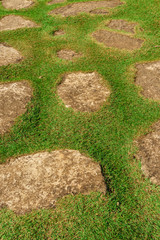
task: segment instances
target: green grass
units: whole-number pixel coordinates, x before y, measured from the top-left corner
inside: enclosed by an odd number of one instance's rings
[[[140,163],[134,156],[137,150],[134,146],[133,140],[147,132],[150,126],[160,118],[160,104],[142,97],[139,93],[140,89],[133,84],[135,75],[135,63],[160,59],[160,50],[153,46],[160,45],[160,23],[159,19],[160,7],[159,0],[125,0],[126,4],[111,10],[112,14],[108,16],[91,16],[87,14],[81,14],[75,17],[69,17],[65,18],[49,16],[48,12],[55,7],[46,5],[46,0],[38,0],[32,8],[16,11],[6,10],[0,4],[0,17],[10,14],[22,15],[40,24],[40,28],[18,30],[1,32],[0,42],[5,42],[20,51],[25,58],[21,63],[0,67],[0,82],[6,82],[19,81],[25,79],[30,81],[34,89],[34,95],[26,113],[17,120],[10,133],[0,138],[0,163],[4,162],[10,157],[33,153],[39,151],[66,148],[78,150],[93,158],[101,164],[108,189],[106,196],[101,196],[97,192],[87,196],[79,195],[66,197],[58,202],[56,209],[34,211],[22,216],[17,216],[11,211],[4,209],[0,211],[0,239],[108,239],[139,239],[158,240],[160,233],[160,210],[159,187],[153,185],[142,175]],[[67,109],[58,97],[56,91],[57,85],[61,80],[61,76],[65,73],[75,71],[96,71],[103,76],[105,82],[110,86],[112,93],[109,100],[109,104],[105,104],[99,111],[91,114],[85,113],[75,113],[71,109]],[[122,19],[137,22],[136,37],[146,40],[140,50],[129,52],[106,48],[92,40],[91,33],[100,27],[105,28],[105,22],[111,19]],[[83,57],[73,62],[66,62],[56,58],[56,52],[63,48],[70,48],[79,52],[83,53]],[[66,31],[66,35],[62,37],[53,37],[52,32],[62,28]],[[63,3],[56,6],[62,6],[67,3]]]

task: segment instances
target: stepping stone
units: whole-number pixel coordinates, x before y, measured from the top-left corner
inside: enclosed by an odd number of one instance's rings
[[[104,194],[106,193],[106,187],[99,164],[95,162],[90,158],[85,156],[78,151],[65,149],[66,150],[58,150],[50,152],[40,152],[35,154],[18,157],[9,161],[8,163],[0,165],[0,191],[1,195],[0,200],[0,206],[9,208],[19,214],[23,214],[34,209],[46,208],[50,208],[54,207],[57,200],[69,194],[89,194],[92,192],[100,192]]]
[[[31,98],[32,94],[32,90],[28,82],[26,81],[20,81],[22,82],[6,83],[1,83],[0,86],[0,134],[3,134],[9,130],[14,123],[15,119],[26,111],[26,107]]]
[[[136,80],[135,78],[135,83],[143,88],[142,93],[146,98],[150,98],[156,101],[160,101],[160,61],[155,61],[157,62],[151,62],[147,63],[139,64],[136,65],[137,71]]]
[[[54,0],[47,3],[49,5],[60,3],[66,2],[65,1],[67,0]]]
[[[91,10],[89,13],[93,14],[102,15],[107,15],[110,13],[105,9],[93,9],[95,10]]]
[[[120,49],[133,50],[139,49],[144,41],[140,39],[136,39],[129,36],[124,35],[112,32],[105,30],[98,30],[92,34],[93,38],[94,38],[99,42],[104,44],[105,46],[110,47],[116,48]]]
[[[56,36],[60,36],[65,34],[65,31],[60,29],[60,30],[55,31],[53,35]]]
[[[27,8],[31,6],[34,2],[31,0],[2,0],[2,4],[5,8],[10,9],[14,10],[12,9],[14,9],[18,10],[23,8]]]
[[[71,50],[60,50],[57,54],[58,57],[65,60],[72,60],[76,58],[83,56],[82,55]]]
[[[118,20],[112,20],[106,25],[110,28],[120,30],[132,33],[136,32],[135,31],[134,28],[135,30],[135,26],[138,24],[132,23],[128,23],[130,22],[120,19]]]
[[[55,15],[59,14],[64,17],[73,16],[74,16],[80,13],[89,13],[93,10],[97,9],[98,8],[113,8],[123,4],[120,0],[112,0],[108,1],[109,0],[105,1],[100,1],[82,2],[70,4],[69,5],[58,8],[55,9],[50,12],[51,15]]]
[[[78,72],[76,73],[66,74],[63,78],[63,79],[62,83],[58,86],[58,94],[59,96],[63,101],[66,107],[71,107],[76,111],[86,112],[90,112],[97,111],[102,105],[110,94],[110,90],[101,82],[103,82],[102,78],[99,74],[95,72],[89,73]]]
[[[11,47],[6,46],[2,44],[0,44],[0,66],[11,64],[19,62],[21,59],[22,61],[22,55],[15,49]]]
[[[0,31],[9,30],[13,30],[21,28],[29,28],[38,27],[38,25],[33,22],[29,20],[27,20],[21,17],[22,16],[9,15],[4,17],[0,20]]]
[[[152,132],[151,132],[146,135],[142,137],[137,141],[138,143],[139,148],[138,157],[141,161],[142,167],[141,167],[143,172],[146,177],[150,178],[151,182],[155,184],[160,185],[160,121],[155,124],[154,124],[152,128]]]

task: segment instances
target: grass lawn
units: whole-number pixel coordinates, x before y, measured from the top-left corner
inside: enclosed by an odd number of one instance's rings
[[[160,60],[160,48],[154,46],[160,46],[160,0],[124,0],[125,4],[110,10],[110,15],[98,15],[80,14],[74,17],[65,17],[47,15],[55,6],[47,5],[45,0],[37,0],[32,8],[17,10],[6,10],[0,2],[0,17],[11,14],[23,16],[39,24],[39,28],[20,29],[11,31],[4,31],[0,33],[0,42],[4,42],[18,50],[24,56],[24,60],[20,63],[0,67],[0,82],[12,82],[25,79],[30,81],[34,90],[34,95],[25,114],[19,117],[9,133],[0,138],[0,162],[4,163],[8,158],[47,150],[64,149],[75,149],[91,157],[101,164],[108,191],[105,197],[96,192],[86,196],[82,195],[68,196],[60,200],[55,209],[33,211],[24,215],[17,215],[6,209],[0,210],[0,239],[6,240],[21,239],[104,239],[108,240],[113,239],[137,239],[158,240],[160,235],[160,188],[152,184],[142,174],[140,161],[135,158],[137,149],[134,144],[134,140],[146,133],[151,125],[160,119],[160,103],[145,99],[140,93],[140,88],[134,85],[134,80],[136,72],[134,64],[143,62]],[[96,71],[101,74],[104,80],[110,86],[111,92],[109,103],[105,104],[99,111],[92,113],[75,112],[70,108],[66,108],[57,95],[57,86],[60,82],[63,74],[78,71],[91,72]],[[137,24],[135,37],[143,39],[144,43],[140,50],[128,51],[105,47],[93,40],[91,34],[98,29],[105,29],[105,23],[111,19],[124,19]],[[75,61],[65,61],[56,57],[57,51],[69,48],[84,55]],[[67,33],[63,36],[53,36],[53,32],[61,28]],[[67,4],[81,1],[68,0]],[[59,3],[56,6],[63,6],[67,3]]]

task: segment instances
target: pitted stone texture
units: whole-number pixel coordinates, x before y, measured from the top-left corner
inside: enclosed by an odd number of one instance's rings
[[[95,72],[90,73],[76,72],[78,73],[73,73],[65,75],[62,82],[58,87],[58,94],[63,101],[66,107],[72,107],[74,110],[84,112],[92,112],[98,110],[105,101],[110,94],[110,90],[105,86],[102,83],[102,78],[99,74]]]
[[[67,0],[53,0],[49,2],[48,1],[48,5],[57,4],[58,3],[62,3],[66,1]]]
[[[91,10],[89,13],[93,14],[102,15],[107,15],[110,13],[105,9],[93,9],[95,10]]]
[[[142,165],[142,170],[144,173],[146,177],[150,178],[151,182],[155,184],[160,185],[160,121],[155,124],[154,124],[152,128],[152,132],[151,132],[146,135],[142,137],[137,141],[138,143],[139,148],[138,157],[141,161]]]
[[[57,54],[58,57],[62,59],[68,60],[72,60],[82,56],[80,53],[77,53],[72,50],[60,50]]]
[[[104,30],[99,30],[95,32],[92,35],[97,41],[104,44],[105,46],[110,47],[121,49],[131,50],[135,50],[140,48],[142,46],[143,40],[139,39],[132,38],[132,37],[120,34],[117,33]]]
[[[22,16],[9,15],[4,17],[0,20],[0,31],[9,30],[13,30],[21,28],[29,28],[38,27],[38,25],[33,22],[29,20],[27,20],[21,17]]]
[[[0,134],[3,134],[9,130],[10,128],[14,123],[15,118],[22,114],[26,111],[26,106],[29,101],[30,101],[32,94],[32,90],[28,82],[26,81],[20,81],[22,82],[6,83],[1,83],[0,86]]]
[[[113,19],[115,20],[111,20],[107,25],[108,27],[113,29],[122,30],[127,32],[134,33],[135,31],[134,32],[135,26],[138,24],[128,22],[128,21],[120,19],[117,20]]]
[[[98,1],[86,2],[82,2],[70,4],[66,6],[54,9],[49,13],[55,15],[59,14],[64,17],[73,16],[77,15],[77,14],[85,12],[86,13],[88,13],[96,9],[103,8],[113,8],[118,6],[122,4],[124,4],[119,0],[112,0],[108,1]]]
[[[3,207],[5,206],[10,209],[18,213],[22,214],[33,209],[48,208],[55,206],[56,201],[66,195],[71,194],[79,194],[77,193],[87,194],[98,191],[99,192],[106,193],[106,187],[99,164],[95,162],[90,158],[83,155],[78,151],[74,150],[69,150],[58,150],[50,152],[42,152],[31,155],[18,157],[18,158],[10,160],[9,163],[0,165],[0,206]]]
[[[31,6],[34,2],[31,0],[2,0],[2,4],[5,8],[9,9],[13,9],[18,10],[23,8],[27,8]]]
[[[0,44],[0,66],[11,64],[19,62],[21,59],[22,61],[22,55],[15,49],[11,47],[6,46],[2,44]]]
[[[135,83],[143,88],[142,93],[146,98],[150,98],[156,101],[160,101],[160,61],[155,61],[157,62],[152,62],[141,64],[137,64],[136,69],[137,67],[137,73],[135,81]]]

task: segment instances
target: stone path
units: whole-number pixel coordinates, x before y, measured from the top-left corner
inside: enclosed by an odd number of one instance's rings
[[[110,47],[121,49],[131,50],[135,50],[140,48],[142,46],[143,40],[134,38],[129,36],[113,32],[112,32],[105,30],[98,30],[92,34],[93,38],[99,42],[104,44],[105,46]]]
[[[136,65],[137,72],[135,81],[136,85],[138,85],[142,87],[142,93],[146,98],[150,98],[156,101],[160,101],[160,61],[154,61],[156,62],[151,62],[139,64]]]
[[[80,13],[89,13],[96,9],[103,8],[113,8],[119,6],[123,4],[120,0],[112,0],[108,1],[109,0],[105,1],[98,1],[86,2],[82,2],[70,4],[69,5],[58,8],[55,9],[50,12],[51,15],[60,15],[64,17],[73,16],[74,16]]]
[[[146,177],[150,178],[151,182],[155,184],[160,185],[160,121],[156,123],[155,123],[152,128],[152,132],[151,132],[146,135],[142,137],[137,141],[138,143],[139,148],[138,157],[141,161],[142,165],[142,170]]]
[[[4,44],[0,44],[0,66],[2,66],[10,64],[20,62],[18,61],[22,60],[22,55],[15,49],[11,47],[3,45]]]
[[[0,31],[11,30],[13,30],[23,28],[29,28],[38,27],[38,25],[31,21],[23,18],[24,17],[12,15],[9,15],[4,17],[0,20]]]
[[[135,28],[137,24],[133,23],[131,23],[122,19],[117,19],[119,20],[113,19],[115,20],[111,20],[108,24],[105,25],[112,29],[114,29],[121,30],[126,32],[135,33]]]
[[[63,78],[63,79],[62,83],[58,86],[58,94],[63,101],[66,107],[72,107],[74,110],[84,112],[90,112],[97,111],[107,99],[108,98],[110,94],[110,90],[101,82],[103,81],[101,76],[95,72],[88,73],[78,72],[76,73],[66,74]]]
[[[10,9],[14,9],[18,10],[23,8],[27,8],[31,6],[34,2],[31,0],[2,0],[2,4],[5,8]]]
[[[26,111],[26,107],[28,103],[31,99],[32,94],[32,90],[28,82],[26,81],[19,81],[21,82],[7,83],[1,83],[0,86],[0,134],[3,134],[9,130],[14,123],[15,119]]]
[[[0,202],[0,207],[6,207],[20,214],[25,213],[33,209],[46,208],[51,208],[55,206],[57,200],[68,194],[76,194],[80,193],[87,194],[97,191],[106,194],[106,187],[99,164],[95,162],[91,159],[81,154],[78,150],[58,150],[51,152],[42,152],[31,155],[23,156],[10,160],[10,162],[0,165],[0,195],[1,193]]]

